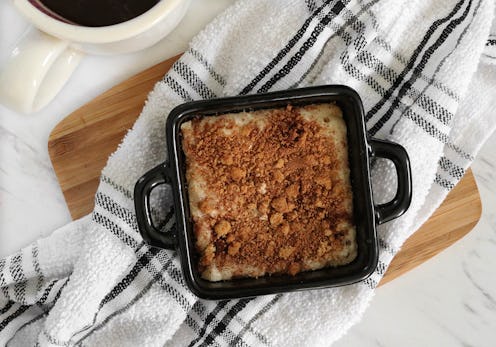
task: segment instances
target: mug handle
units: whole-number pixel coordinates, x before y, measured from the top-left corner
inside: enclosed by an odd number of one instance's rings
[[[382,224],[398,217],[405,213],[410,205],[412,197],[412,186],[410,162],[409,157],[404,147],[398,144],[384,140],[372,139],[370,142],[373,156],[385,158],[391,160],[395,167],[397,174],[397,190],[394,198],[390,201],[384,204],[380,204],[375,207],[378,224]]]
[[[164,162],[148,172],[139,179],[136,184],[134,190],[134,201],[138,228],[143,239],[149,245],[162,248],[175,250],[176,242],[173,229],[167,233],[160,232],[153,224],[151,215],[150,196],[151,192],[156,186],[170,183],[170,178],[167,176],[168,168]]]
[[[0,69],[0,102],[15,111],[25,113],[35,112],[47,105],[58,93],[69,78],[83,55],[69,46],[69,42],[61,40],[32,28],[19,40],[9,57]]]

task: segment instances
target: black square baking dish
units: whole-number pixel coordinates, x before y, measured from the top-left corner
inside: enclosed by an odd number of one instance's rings
[[[406,150],[401,146],[391,142],[368,138],[364,122],[364,112],[360,96],[349,87],[338,85],[327,85],[314,87],[281,91],[270,93],[191,102],[183,104],[173,109],[168,117],[166,125],[166,136],[168,152],[168,160],[148,172],[135,185],[134,196],[137,221],[143,239],[152,246],[161,248],[178,250],[185,280],[192,292],[201,298],[218,300],[253,296],[307,289],[313,289],[345,285],[366,279],[375,270],[378,260],[378,245],[375,225],[389,221],[400,216],[408,209],[411,199],[411,176],[409,160]],[[348,153],[353,200],[353,218],[356,228],[357,254],[355,260],[346,265],[299,273],[293,276],[289,275],[266,276],[257,278],[244,278],[213,282],[207,281],[200,276],[188,196],[188,186],[185,175],[186,170],[185,157],[182,147],[181,136],[181,124],[199,117],[210,117],[249,110],[272,109],[322,103],[335,103],[341,108],[347,128]],[[372,157],[381,157],[391,160],[396,168],[398,185],[395,197],[385,204],[374,205],[370,177],[370,162]],[[175,228],[167,233],[162,233],[153,226],[150,210],[150,194],[154,187],[161,184],[169,184],[172,188],[176,223]]]

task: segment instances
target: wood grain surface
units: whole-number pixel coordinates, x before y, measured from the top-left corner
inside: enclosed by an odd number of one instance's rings
[[[48,147],[50,157],[72,217],[76,219],[90,213],[94,205],[93,199],[98,185],[100,173],[106,162],[109,155],[114,152],[125,134],[131,127],[140,113],[147,96],[156,82],[162,78],[179,56],[176,56],[152,67],[115,86],[69,115],[54,128],[49,138]],[[478,191],[472,172],[468,170],[461,182],[452,190],[444,202],[424,225],[408,239],[394,259],[380,284],[388,282],[429,259],[467,234],[478,222],[481,212],[481,205]]]

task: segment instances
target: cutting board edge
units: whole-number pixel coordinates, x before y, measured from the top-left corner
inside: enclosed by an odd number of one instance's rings
[[[49,135],[49,144],[54,139],[67,135],[68,129],[74,130],[74,126],[71,126],[72,121],[71,117],[75,117],[79,112],[95,102],[101,102],[108,98],[112,97],[116,88],[122,87],[126,82],[132,82],[137,81],[140,83],[135,83],[134,86],[148,82],[154,85],[158,82],[155,77],[157,73],[156,70],[159,70],[159,74],[164,75],[170,68],[183,54],[178,54],[152,66],[130,77],[124,81],[106,90],[102,93],[88,102],[76,109],[54,126]],[[76,130],[83,128],[90,123],[85,121],[83,116],[78,116],[76,123],[77,125]],[[94,122],[98,122],[101,118],[95,118]],[[145,78],[142,82],[139,80]]]

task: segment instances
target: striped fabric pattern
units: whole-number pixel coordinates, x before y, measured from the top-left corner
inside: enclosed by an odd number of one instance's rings
[[[188,50],[155,87],[136,124],[103,170],[92,214],[59,230],[0,262],[0,344],[11,346],[137,346],[273,346],[330,345],[360,319],[388,265],[403,243],[430,215],[463,176],[484,140],[494,128],[496,122],[486,111],[494,108],[495,92],[480,93],[481,78],[489,78],[487,72],[496,69],[489,58],[496,37],[490,34],[495,5],[489,0],[398,1],[388,0],[240,0],[218,17],[193,40]],[[132,192],[136,179],[166,158],[164,126],[167,114],[175,106],[187,101],[256,93],[322,84],[344,84],[356,89],[363,99],[367,128],[371,136],[401,143],[408,151],[412,160],[414,194],[411,208],[403,217],[379,227],[380,260],[377,269],[369,279],[354,285],[338,288],[224,301],[199,300],[186,288],[176,252],[150,247],[144,243],[137,229]],[[395,191],[396,178],[390,162],[378,160],[373,163],[374,196],[379,201],[387,200]],[[175,226],[170,188],[164,187],[152,198],[154,213],[165,233]]]

